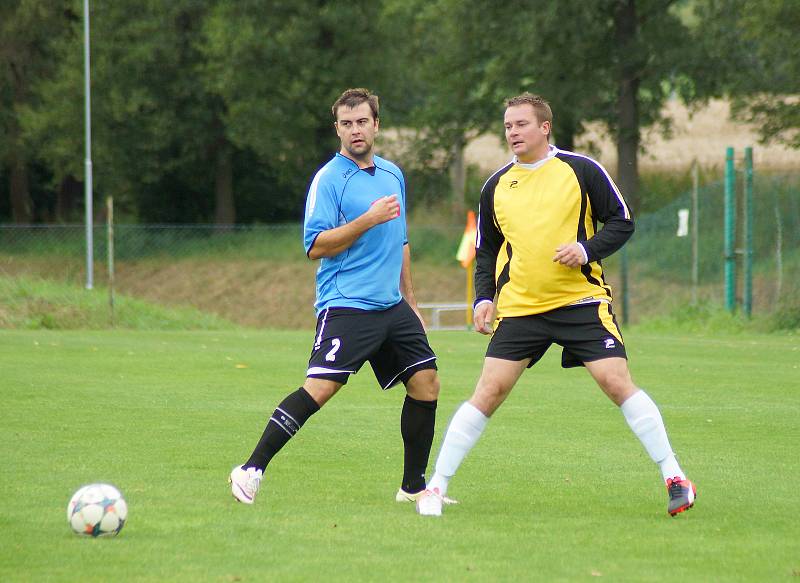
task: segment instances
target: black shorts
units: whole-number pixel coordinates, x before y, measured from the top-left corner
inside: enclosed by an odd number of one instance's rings
[[[581,366],[585,362],[612,357],[627,358],[621,334],[609,303],[601,303],[570,306],[535,315],[503,318],[498,325],[487,348],[486,356],[506,360],[519,361],[531,357],[530,367],[539,361],[553,342],[562,346],[562,368]]]
[[[330,308],[322,311],[318,317],[314,344],[308,366],[307,377],[320,378],[346,384],[350,374],[355,374],[368,360],[382,389],[387,389],[399,382],[406,383],[417,371],[425,369],[436,369],[436,357],[429,344],[420,319],[406,302],[402,301],[388,310],[374,311],[351,308]]]

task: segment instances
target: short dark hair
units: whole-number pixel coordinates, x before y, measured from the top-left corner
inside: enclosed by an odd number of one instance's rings
[[[516,106],[527,104],[532,106],[539,122],[549,121],[552,126],[552,121],[553,117],[551,108],[548,102],[540,96],[532,94],[527,91],[517,96],[506,99],[506,108]]]
[[[378,96],[371,93],[368,89],[362,88],[352,88],[344,91],[338,99],[334,103],[332,107],[332,113],[335,121],[339,120],[337,114],[340,107],[344,106],[352,109],[365,102],[369,104],[373,117],[376,121],[379,117],[379,100]]]

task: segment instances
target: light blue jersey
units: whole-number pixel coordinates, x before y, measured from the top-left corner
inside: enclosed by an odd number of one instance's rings
[[[347,249],[338,255],[322,258],[316,277],[317,286],[315,307],[318,313],[329,307],[348,307],[369,310],[384,310],[396,304],[402,299],[399,287],[404,245],[407,241],[405,197],[405,182],[401,171],[396,165],[378,156],[374,157],[374,171],[359,169],[354,161],[338,153],[314,175],[307,197],[304,224],[304,244],[307,255],[320,233],[348,223],[365,213],[373,202],[384,196],[396,195],[400,206],[400,216],[387,222],[374,226],[364,233]]]

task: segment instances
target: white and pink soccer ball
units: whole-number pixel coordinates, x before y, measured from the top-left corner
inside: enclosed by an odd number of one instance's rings
[[[127,518],[127,505],[122,495],[118,489],[108,484],[97,483],[84,486],[73,495],[67,507],[67,519],[72,529],[76,534],[93,537],[117,535],[123,527]]]

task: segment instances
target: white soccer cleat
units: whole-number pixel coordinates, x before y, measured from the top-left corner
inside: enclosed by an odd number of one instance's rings
[[[426,489],[416,500],[416,509],[418,514],[425,516],[441,516],[444,502],[443,497],[440,495],[438,487],[431,490]]]
[[[263,474],[262,470],[251,467],[246,469],[242,466],[238,466],[233,468],[228,480],[231,485],[231,491],[234,498],[238,501],[247,504],[253,504],[256,495],[259,489]]]
[[[424,492],[424,490],[414,493],[410,493],[400,488],[397,492],[395,499],[396,502],[416,502],[419,498]],[[457,500],[444,496],[442,497],[443,504],[448,505],[458,504]]]
[[[409,493],[401,488],[396,492],[395,502],[416,502],[421,495],[424,491],[424,490],[414,493]]]

